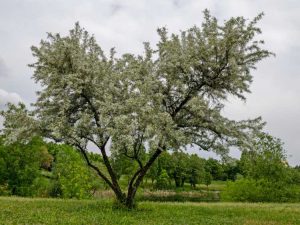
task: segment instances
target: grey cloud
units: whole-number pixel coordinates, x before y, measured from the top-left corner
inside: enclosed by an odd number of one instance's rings
[[[8,75],[8,69],[5,63],[4,64],[4,60],[0,57],[0,77],[4,77]]]
[[[179,7],[180,7],[180,0],[173,0],[173,2],[174,6]]]
[[[115,14],[122,9],[122,6],[119,4],[111,4],[110,6],[111,10],[111,14],[114,15]]]
[[[19,102],[23,102],[22,98],[16,93],[11,93],[6,91],[2,89],[0,89],[0,110],[4,109],[7,103],[9,103],[18,104]]]

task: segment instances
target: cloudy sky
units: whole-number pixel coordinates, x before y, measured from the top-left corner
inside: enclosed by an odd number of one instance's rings
[[[194,25],[200,25],[203,17],[202,11],[206,8],[221,21],[233,16],[243,16],[250,19],[262,11],[266,15],[260,23],[263,32],[261,36],[265,41],[268,49],[276,53],[276,57],[267,59],[260,63],[257,70],[253,71],[254,81],[247,102],[242,102],[231,98],[224,113],[233,119],[245,119],[258,116],[262,116],[267,123],[266,131],[284,141],[289,161],[292,165],[300,164],[300,40],[300,1],[296,0],[208,0],[129,0],[125,1],[117,0],[87,0],[83,1],[69,0],[0,0],[0,110],[8,101],[17,102],[21,100],[28,104],[35,100],[35,92],[39,87],[30,79],[32,72],[26,65],[33,62],[30,49],[30,45],[37,45],[41,39],[46,37],[46,32],[66,34],[77,21],[90,32],[94,34],[98,42],[105,51],[115,46],[119,54],[127,52],[140,53],[143,41],[149,41],[154,45],[157,39],[156,27],[167,26],[171,33],[186,29]]]

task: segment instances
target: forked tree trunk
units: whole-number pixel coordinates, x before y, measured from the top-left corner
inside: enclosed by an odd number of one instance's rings
[[[118,202],[126,207],[130,209],[134,207],[134,200],[137,190],[141,183],[144,177],[152,165],[158,157],[163,151],[159,148],[157,149],[145,165],[138,170],[133,176],[130,181],[128,186],[127,195],[123,193],[121,189],[116,175],[112,168],[107,155],[105,151],[105,144],[100,148],[104,164],[107,169],[111,179],[108,179],[105,174],[101,172],[97,166],[96,166],[90,161],[86,152],[80,145],[75,145],[80,151],[84,157],[89,167],[96,171],[99,176],[105,181],[113,191],[115,195]]]
[[[144,177],[152,165],[158,157],[162,152],[162,150],[158,149],[157,149],[153,155],[151,157],[144,167],[137,171],[133,176],[129,184],[126,199],[125,206],[130,209],[134,207],[134,200],[137,190],[141,183]]]
[[[88,165],[97,172],[97,173],[111,188],[114,192],[119,203],[124,204],[128,208],[134,207],[134,199],[138,188],[147,172],[154,162],[162,152],[161,148],[159,146],[157,149],[145,165],[143,166],[139,163],[141,167],[134,175],[130,181],[128,186],[127,197],[122,191],[119,184],[116,174],[111,165],[105,149],[106,145],[110,138],[107,138],[105,142],[101,145],[100,145],[92,139],[87,139],[91,141],[100,149],[102,156],[103,162],[108,172],[111,179],[108,179],[99,169],[99,168],[91,163],[85,151],[79,143],[75,144],[83,155]],[[85,99],[88,104],[93,112],[95,121],[98,128],[101,128],[99,114],[93,104],[89,96],[82,92],[81,96]],[[175,116],[177,112],[172,116]],[[189,100],[185,100],[186,102]]]

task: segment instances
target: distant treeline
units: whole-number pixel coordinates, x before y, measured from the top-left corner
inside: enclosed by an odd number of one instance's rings
[[[150,169],[144,181],[143,187],[153,189],[182,189],[186,188],[199,190],[198,184],[210,185],[213,180],[228,181],[228,185],[223,194],[224,199],[240,201],[300,201],[300,166],[291,167],[286,163],[284,154],[281,145],[276,145],[276,140],[266,136],[261,139],[261,143],[258,143],[258,152],[243,152],[240,160],[229,158],[225,160],[207,159],[202,158],[195,154],[190,154],[180,151],[165,151]],[[35,137],[27,143],[17,143],[5,146],[3,136],[0,140],[0,195],[36,196],[41,197],[90,198],[96,191],[108,188],[100,179],[96,179],[96,174],[87,167],[81,155],[71,146],[46,142],[41,137]],[[112,152],[110,158],[113,168],[125,189],[134,171],[140,166],[137,162],[122,154]],[[100,155],[93,153],[88,153],[93,162],[105,171]],[[146,161],[151,153],[144,150],[142,160]],[[270,142],[274,148],[269,148]]]

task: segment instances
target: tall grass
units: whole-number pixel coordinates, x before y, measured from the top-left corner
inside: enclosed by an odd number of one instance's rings
[[[127,225],[161,225],[178,224],[199,225],[203,224],[207,225],[248,224],[270,224],[275,225],[300,224],[300,204],[264,204],[258,203],[254,204],[244,203],[170,203],[140,202],[137,209],[132,211],[122,210],[117,210],[112,207],[112,201],[106,200],[82,200],[48,199],[37,199],[6,197],[0,197],[0,224],[10,225],[15,224],[20,225],[24,224],[29,225],[36,224],[54,224],[75,225],[80,224],[105,225],[111,224],[116,225],[120,224]]]

